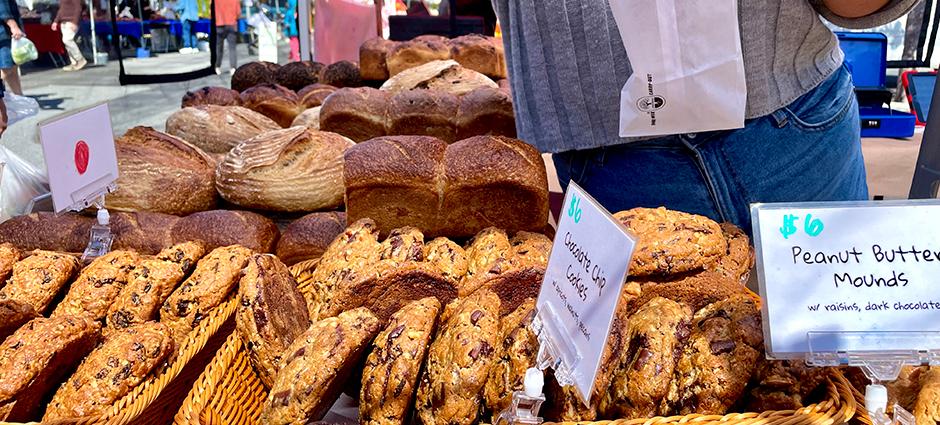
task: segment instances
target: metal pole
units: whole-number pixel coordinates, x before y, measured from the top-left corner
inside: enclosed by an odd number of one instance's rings
[[[937,198],[940,185],[940,83],[940,74],[938,74],[938,80],[935,85],[930,104],[930,110],[928,114],[926,126],[923,136],[909,196],[910,199],[922,199]]]
[[[88,0],[90,21],[91,35],[91,41],[93,53],[93,64],[98,65],[97,45],[96,30],[96,22],[94,8],[94,0]]]

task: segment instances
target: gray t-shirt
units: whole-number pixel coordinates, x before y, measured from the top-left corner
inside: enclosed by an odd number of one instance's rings
[[[492,0],[502,29],[514,101],[519,136],[544,152],[559,152],[620,144],[632,140],[619,137],[619,100],[620,90],[632,72],[621,38],[607,0]],[[760,117],[787,105],[822,82],[842,64],[843,56],[835,36],[822,22],[819,14],[843,28],[862,28],[877,26],[898,19],[919,0],[892,0],[881,10],[865,18],[847,19],[836,16],[823,5],[823,0],[739,0],[739,22],[747,86],[746,118]]]

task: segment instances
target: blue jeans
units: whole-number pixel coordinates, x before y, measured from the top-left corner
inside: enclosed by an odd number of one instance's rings
[[[742,129],[670,136],[651,140],[582,151],[571,151],[552,155],[563,188],[573,179],[612,212],[638,207],[665,207],[707,216],[716,220],[732,222],[751,233],[749,204],[757,202],[868,200],[868,191],[861,148],[858,108],[849,71],[843,66],[817,87],[785,107],[765,116],[747,121]]]
[[[182,19],[181,22],[182,38],[183,48],[191,48],[197,46],[194,39],[195,35],[192,30],[196,22],[194,21]]]

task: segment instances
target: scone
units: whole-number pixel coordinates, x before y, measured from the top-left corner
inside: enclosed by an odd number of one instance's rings
[[[173,291],[161,308],[159,320],[170,327],[177,346],[181,347],[191,331],[216,307],[226,299],[241,277],[241,273],[253,251],[239,245],[230,246],[217,248],[196,264],[195,271],[177,289]]]
[[[7,283],[0,291],[0,301],[7,300],[17,301],[29,305],[38,313],[42,314],[46,312],[53,300],[81,268],[78,260],[75,256],[48,251],[36,250],[28,257],[14,264],[11,276]]]
[[[374,222],[370,219],[361,219],[352,224],[330,244],[323,254],[319,263],[311,278],[314,283],[312,294],[308,302],[311,319],[329,317],[321,314],[320,309],[328,309],[332,302],[334,289],[345,279],[355,280],[364,271],[368,270],[371,265],[378,261],[381,245],[378,241],[378,230]]]
[[[498,267],[494,269],[498,262],[507,256],[511,248],[511,244],[505,232],[499,229],[491,227],[481,231],[475,236],[466,250],[468,261],[468,272],[460,284],[460,296],[466,296],[477,290],[487,278],[496,275],[502,270]]]
[[[11,300],[4,300],[0,302],[0,342],[17,330],[22,325],[39,316],[39,315],[32,307],[27,304]]]
[[[61,316],[56,318],[37,318],[24,325],[0,344],[0,421],[21,422],[34,421],[43,405],[42,400],[50,391],[64,380],[95,346],[99,337],[99,327],[98,323],[86,317]]]
[[[12,273],[14,264],[22,258],[22,253],[10,243],[0,244],[0,288],[2,288]]]
[[[539,345],[536,337],[529,327],[535,312],[535,299],[531,298],[523,303],[514,311],[502,319],[500,325],[500,343],[496,349],[495,359],[488,372],[487,380],[484,389],[484,397],[487,410],[493,414],[493,423],[497,422],[497,416],[511,404],[513,392],[523,390],[523,379],[528,368],[534,366]]]
[[[152,372],[158,369],[174,348],[168,327],[158,322],[148,322],[111,333],[102,344],[89,354],[68,380],[61,385],[48,406],[42,421],[48,421],[97,415],[101,414],[112,405],[130,392]]]
[[[739,294],[710,305],[695,313],[689,342],[682,351],[675,369],[675,376],[670,387],[668,398],[670,413],[681,415],[692,414],[720,415],[726,413],[730,407],[740,399],[761,353],[763,342],[760,313],[754,300],[746,295]]]
[[[133,325],[156,319],[160,308],[169,296],[184,278],[184,272],[180,264],[159,259],[144,259],[131,271],[128,283],[110,306],[106,319],[106,325],[105,332],[127,328]]]
[[[730,223],[722,223],[720,226],[728,243],[728,247],[726,253],[722,256],[712,265],[708,268],[724,274],[730,278],[734,279],[743,284],[747,282],[751,270],[754,266],[755,260],[755,252],[746,233],[735,225]]]
[[[441,308],[441,303],[435,297],[428,297],[408,304],[393,315],[385,329],[377,335],[373,348],[366,361],[362,377],[359,410],[360,424],[380,425],[403,424],[408,418],[408,413],[411,408],[421,371]]]
[[[661,208],[637,208],[619,212],[613,215],[638,238],[629,271],[629,276],[665,275],[700,270],[714,263],[727,252],[727,242],[719,225],[706,217]]]
[[[156,256],[157,259],[174,263],[179,265],[183,274],[189,274],[197,263],[206,253],[206,245],[200,241],[189,241],[176,244],[159,252]]]
[[[920,375],[921,390],[916,401],[913,412],[917,425],[934,425],[940,422],[940,368],[933,366],[931,368]]]
[[[627,349],[623,351],[609,388],[598,404],[598,412],[602,417],[619,418],[651,418],[664,411],[660,407],[666,398],[672,381],[678,353],[682,350],[689,337],[692,312],[689,308],[669,299],[658,297],[652,299],[627,319],[624,346]]]
[[[412,227],[404,227],[392,230],[387,238],[381,244],[379,260],[389,260],[401,263],[412,261],[423,261],[424,235],[419,229]]]
[[[426,425],[466,425],[476,423],[483,389],[489,368],[493,362],[499,335],[499,323],[498,314],[500,301],[497,295],[484,289],[466,298],[455,300],[447,309],[439,334],[430,347],[425,373],[418,388],[416,408],[419,419]]]
[[[316,322],[288,347],[273,386],[267,398],[261,416],[261,422],[269,425],[286,424],[305,424],[311,421],[320,420],[337,399],[351,371],[358,362],[379,329],[378,319],[366,309],[360,308]]]
[[[119,250],[110,252],[94,260],[80,272],[78,277],[71,285],[66,295],[52,313],[52,318],[64,315],[71,316],[86,314],[96,320],[104,320],[110,306],[127,283],[129,275],[140,258],[136,252]]]
[[[455,283],[459,282],[467,273],[468,267],[468,262],[466,251],[460,246],[449,239],[442,237],[438,237],[426,244],[424,248],[424,258],[426,262],[434,268],[446,279]]]
[[[239,304],[236,315],[236,329],[248,352],[251,363],[262,382],[268,389],[272,386],[284,351],[296,338],[309,328],[311,322],[304,297],[297,288],[296,282],[286,266],[274,256],[269,254],[256,254],[251,257],[239,283],[238,296]]]

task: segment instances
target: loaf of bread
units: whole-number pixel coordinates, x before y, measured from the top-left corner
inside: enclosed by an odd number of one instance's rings
[[[333,86],[325,84],[321,84],[312,84],[304,87],[297,92],[298,96],[305,108],[312,108],[321,106],[324,100],[331,94],[337,90],[337,88]]]
[[[511,137],[516,137],[515,118],[511,96],[504,91],[497,88],[487,87],[479,87],[460,97],[456,118],[457,140],[479,135],[497,135]]]
[[[29,305],[25,303],[11,300],[4,300],[0,302],[0,342],[17,330],[21,326],[40,315]]]
[[[168,328],[159,322],[150,322],[133,326],[107,336],[102,344],[89,354],[68,380],[59,387],[48,406],[42,421],[50,421],[99,415],[103,413],[142,382],[163,363],[173,350],[174,344]]]
[[[275,73],[276,83],[293,91],[297,91],[309,85],[319,83],[321,73],[326,66],[322,63],[310,61],[293,61],[279,67]]]
[[[130,274],[140,260],[139,255],[132,251],[115,250],[95,259],[80,272],[78,277],[71,285],[64,299],[58,304],[53,312],[51,317],[86,315],[96,320],[103,320],[107,314],[109,308],[130,279]]]
[[[463,67],[453,60],[442,60],[429,62],[402,72],[390,78],[381,86],[382,90],[394,93],[415,89],[431,89],[447,91],[455,95],[462,95],[480,87],[499,88],[496,83],[484,75],[472,70]]]
[[[305,299],[297,288],[297,284],[285,265],[271,254],[255,254],[249,259],[239,284],[237,296],[240,304],[236,313],[236,330],[248,352],[252,366],[265,386],[271,389],[285,351],[296,338],[307,330],[311,324]]]
[[[99,328],[97,322],[85,317],[62,316],[55,318],[36,318],[24,325],[0,344],[0,421],[19,422],[34,421],[45,404],[43,400],[52,390],[64,380],[96,345],[99,338]]]
[[[295,127],[299,126],[304,127],[311,131],[320,131],[320,113],[321,107],[317,106],[306,110],[297,116],[292,123],[290,127]]]
[[[215,249],[199,262],[191,276],[173,292],[161,308],[160,321],[170,327],[174,340],[178,345],[182,346],[187,337],[211,311],[226,299],[238,282],[252,252],[245,247],[234,245]]]
[[[464,67],[481,73],[495,79],[506,78],[505,62],[502,42],[496,39],[476,34],[468,34],[450,40],[451,58],[459,63]]]
[[[244,211],[216,210],[197,213],[182,218],[170,229],[171,241],[163,245],[165,247],[172,243],[179,243],[192,240],[197,240],[203,242],[209,250],[231,245],[239,245],[257,252],[270,253],[274,251],[279,234],[277,227],[270,219],[255,213]]]
[[[322,71],[320,77],[320,82],[329,85],[339,88],[348,87],[358,87],[362,86],[362,80],[359,67],[356,63],[344,60],[341,60],[325,67]]]
[[[204,87],[199,89],[187,92],[183,97],[181,103],[181,108],[208,105],[231,106],[236,106],[240,104],[240,99],[239,92],[237,91],[222,87]]]
[[[259,135],[240,144],[229,152],[217,168],[216,182],[218,191],[227,201],[240,206],[256,209],[292,212],[332,209],[342,205],[343,198],[342,155],[347,148],[355,144],[350,140],[335,133],[310,131],[303,127],[293,127]]]
[[[241,93],[241,100],[243,106],[268,117],[282,127],[286,128],[291,125],[294,119],[303,109],[303,108],[295,92],[277,84],[262,84],[249,88]]]
[[[387,57],[390,52],[398,43],[379,37],[367,40],[360,46],[359,55],[360,72],[363,80],[383,81],[389,78],[389,71],[387,65]]]
[[[231,81],[231,89],[242,92],[252,87],[263,84],[276,84],[277,80],[276,76],[280,65],[274,63],[259,61],[244,64],[238,67],[232,76]]]
[[[430,237],[443,236],[461,238],[473,236],[482,229],[493,226],[512,232],[521,231],[540,231],[548,220],[548,200],[547,177],[543,162],[537,150],[521,141],[502,137],[481,136],[463,140],[449,146],[438,139],[427,137],[390,136],[376,139],[351,147],[346,151],[344,169],[348,220],[354,221],[364,217],[373,218],[383,233],[408,225],[420,228]]]
[[[387,55],[387,65],[389,76],[394,76],[406,70],[437,60],[445,60],[450,59],[450,50],[446,38],[435,36],[424,36],[400,43],[393,47]]]
[[[344,212],[320,212],[306,215],[290,223],[285,229],[278,241],[276,251],[277,257],[287,265],[292,265],[304,261],[320,258],[332,241],[346,229],[346,216]]]
[[[455,117],[457,117],[459,101],[458,97],[445,91],[431,90],[410,90],[400,92],[391,96],[388,111],[387,130],[388,134],[403,135],[419,135],[436,137],[448,143],[452,143],[457,140],[457,130]]]
[[[67,285],[81,268],[78,259],[71,255],[48,251],[34,251],[30,256],[14,264],[12,275],[8,282],[0,291],[0,301],[11,300],[28,305],[38,313],[42,314],[46,312],[55,298]]]
[[[0,288],[2,288],[12,273],[14,264],[22,258],[22,254],[20,250],[16,248],[13,244],[6,242],[1,244],[0,245]]]
[[[166,132],[186,141],[208,153],[224,154],[239,143],[264,132],[282,128],[278,124],[265,116],[249,109],[238,106],[227,106],[204,105],[196,107],[188,107],[172,113],[166,122]]]
[[[379,330],[379,321],[366,309],[362,308],[343,313],[339,316],[316,322],[293,342],[284,353],[281,368],[277,374],[274,385],[268,395],[261,416],[261,422],[269,425],[301,424],[320,420],[335,402],[352,371],[362,358],[369,345]]]
[[[179,216],[157,213],[140,212],[122,213],[111,213],[110,227],[114,238],[112,249],[131,250],[146,254],[154,254],[173,243],[171,230],[180,220]],[[88,237],[84,236],[80,242],[87,243]],[[82,252],[83,248],[77,252]]]
[[[116,211],[144,211],[183,215],[215,208],[216,196],[214,185],[214,161],[200,149],[185,141],[147,127],[134,127],[115,140],[119,172],[116,191],[106,197],[106,207]]]
[[[387,92],[367,87],[339,89],[324,101],[320,113],[320,130],[336,132],[350,138],[356,142],[361,142],[387,134],[386,125],[388,113],[388,97]]]

